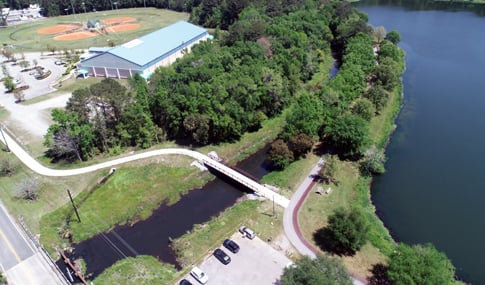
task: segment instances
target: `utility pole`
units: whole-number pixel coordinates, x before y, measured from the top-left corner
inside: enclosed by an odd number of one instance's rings
[[[69,196],[71,202],[74,210],[78,219],[78,220],[81,224],[81,221],[77,208],[74,203],[71,193],[69,189],[67,189],[67,192]]]
[[[274,194],[273,196],[273,200],[272,198],[273,202],[273,217],[275,217],[275,207]]]
[[[10,150],[6,139],[3,132],[3,128],[1,126],[0,129],[0,133],[1,133],[7,149],[7,152],[10,152]]]

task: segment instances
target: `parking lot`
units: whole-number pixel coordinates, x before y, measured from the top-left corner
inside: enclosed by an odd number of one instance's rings
[[[205,284],[218,285],[226,285],[230,284],[247,285],[272,285],[279,284],[279,279],[285,267],[292,261],[256,236],[253,240],[244,237],[239,233],[235,233],[231,238],[240,246],[239,252],[235,254],[224,248],[221,243],[220,248],[230,256],[231,261],[228,265],[224,265],[212,255],[205,260],[198,267],[202,269],[208,276],[210,280]],[[191,276],[184,277],[193,284],[200,284]]]

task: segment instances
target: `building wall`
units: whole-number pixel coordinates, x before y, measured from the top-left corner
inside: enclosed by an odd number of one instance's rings
[[[98,77],[127,78],[137,73],[148,75],[153,73],[158,67],[164,66],[168,66],[175,62],[177,58],[183,57],[185,54],[190,52],[193,46],[207,39],[209,35],[207,32],[195,38],[181,44],[180,46],[161,56],[143,67],[141,67],[131,62],[107,52],[87,59],[83,61],[79,64],[79,68],[87,69],[89,76]]]

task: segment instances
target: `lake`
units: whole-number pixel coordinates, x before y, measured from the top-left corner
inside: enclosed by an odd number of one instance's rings
[[[374,1],[360,1],[356,7],[369,15],[369,22],[374,26],[384,26],[387,31],[398,30],[402,38],[400,45],[405,50],[407,69],[404,75],[404,106],[396,121],[397,128],[387,148],[386,174],[374,179],[372,187],[372,198],[379,215],[396,240],[410,244],[431,242],[441,251],[445,252],[456,267],[459,278],[475,284],[485,284],[485,274],[483,258],[485,254],[485,220],[483,211],[485,200],[485,20],[485,5],[475,10],[462,9],[465,5],[458,5],[446,10],[442,9],[445,5],[434,6],[422,4],[427,1]]]

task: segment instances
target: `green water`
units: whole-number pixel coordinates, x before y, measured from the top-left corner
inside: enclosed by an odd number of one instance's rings
[[[395,239],[409,244],[431,242],[440,250],[445,252],[456,267],[459,278],[475,284],[485,284],[485,111],[485,18],[480,10],[462,10],[462,4],[443,11],[443,5],[433,7],[418,1],[361,1],[356,7],[369,15],[369,22],[375,26],[385,26],[388,31],[394,29],[400,31],[402,38],[401,46],[406,52],[407,69],[404,75],[404,106],[396,122],[398,126],[387,149],[388,161],[386,165],[387,173],[375,179],[372,188],[372,197],[379,214]]]

